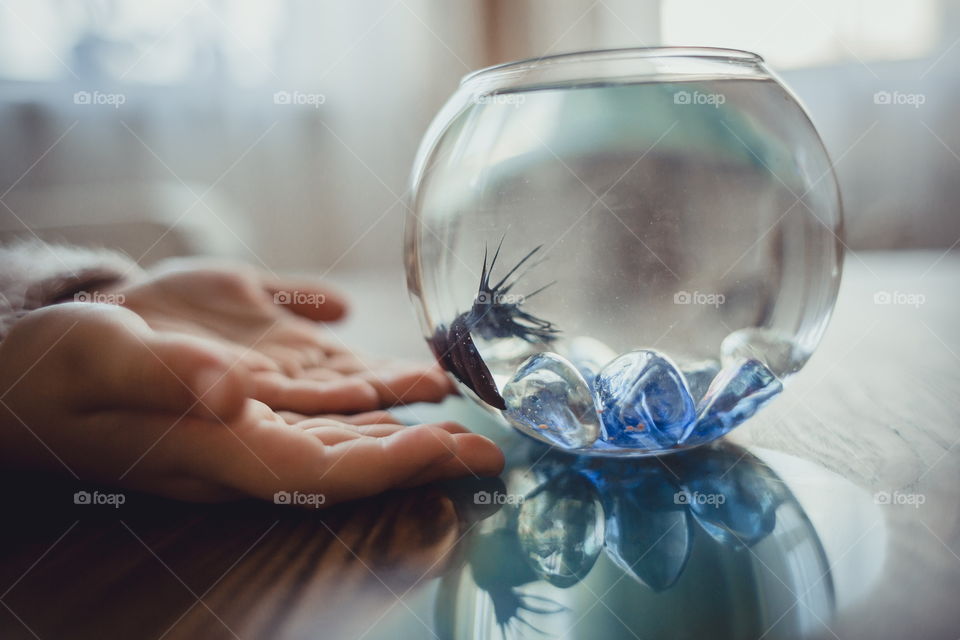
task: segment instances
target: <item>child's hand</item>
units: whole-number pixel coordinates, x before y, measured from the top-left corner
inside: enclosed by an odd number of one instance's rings
[[[123,305],[139,314],[152,329],[202,337],[219,342],[251,370],[255,382],[252,396],[273,408],[311,414],[321,412],[353,413],[420,401],[438,401],[454,390],[449,380],[437,366],[385,361],[365,363],[354,353],[323,335],[317,321],[334,321],[346,314],[346,301],[335,292],[312,283],[276,279],[244,264],[223,265],[194,259],[172,261],[151,272],[147,280],[114,291],[123,295]]]
[[[451,423],[404,427],[392,423],[388,413],[376,412],[339,419],[294,419],[291,425],[264,404],[246,398],[258,384],[246,363],[237,363],[235,350],[215,341],[181,333],[152,330],[137,314],[119,307],[72,303],[43,308],[21,319],[0,346],[0,461],[7,465],[67,470],[83,480],[118,484],[188,500],[215,500],[247,495],[270,499],[279,490],[322,494],[327,504],[451,476],[498,473],[503,463],[502,454],[491,441]]]

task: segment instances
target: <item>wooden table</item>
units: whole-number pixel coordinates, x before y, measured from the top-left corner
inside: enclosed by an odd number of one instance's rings
[[[960,339],[960,254],[918,253],[849,255],[837,311],[822,347],[778,400],[719,447],[689,460],[680,455],[601,472],[530,446],[461,399],[404,410],[410,420],[453,417],[500,440],[510,457],[503,479],[465,481],[395,493],[327,510],[301,511],[265,504],[187,505],[126,492],[123,506],[74,505],[74,492],[83,488],[57,478],[4,475],[0,591],[0,638],[395,638],[500,637],[496,615],[512,620],[507,637],[700,638],[705,637],[960,638]],[[373,351],[424,354],[398,282],[354,274],[339,279],[363,295],[357,316],[397,318],[384,330],[356,321],[337,330],[340,336]],[[703,505],[680,504],[662,490],[679,487],[689,496],[725,494],[730,508],[722,516]],[[558,570],[551,585],[535,557],[549,564],[564,557],[589,558],[569,585]],[[646,552],[625,552],[633,574],[624,572],[610,554],[611,526],[620,526],[622,548],[650,538]],[[478,491],[508,501],[505,505],[478,504]],[[512,614],[519,613],[544,634],[525,629]],[[876,292],[890,292],[891,304],[875,303]],[[607,549],[595,546],[605,526]],[[630,476],[623,488],[606,479]],[[518,603],[553,613],[523,612]]]

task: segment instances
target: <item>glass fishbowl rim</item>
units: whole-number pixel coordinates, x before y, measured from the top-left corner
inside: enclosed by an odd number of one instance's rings
[[[559,63],[586,62],[619,59],[658,59],[671,58],[710,59],[722,62],[747,63],[753,65],[763,65],[765,61],[759,54],[745,50],[729,48],[698,46],[654,46],[652,47],[631,47],[573,51],[523,59],[490,66],[471,72],[462,77],[459,85],[462,87],[481,79],[486,79],[506,72],[531,71],[541,67]]]

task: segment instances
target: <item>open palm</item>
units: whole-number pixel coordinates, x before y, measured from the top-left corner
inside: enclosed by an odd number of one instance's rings
[[[61,470],[65,468],[83,480],[118,484],[183,499],[218,500],[240,496],[271,497],[278,491],[296,491],[322,496],[323,505],[374,494],[389,488],[414,485],[463,474],[496,474],[503,465],[502,455],[492,442],[451,422],[407,427],[396,424],[386,412],[376,411],[345,417],[284,417],[266,404],[248,398],[258,386],[257,373],[236,359],[235,349],[224,342],[188,332],[155,329],[131,310],[107,305],[70,303],[41,309],[20,320],[0,348],[0,459],[4,464]]]
[[[332,290],[309,282],[290,279],[279,280],[247,265],[225,265],[211,261],[175,260],[152,271],[145,280],[117,289],[125,306],[138,314],[153,330],[178,332],[219,342],[253,373],[255,385],[253,396],[274,408],[306,413],[350,413],[421,401],[438,401],[454,390],[439,367],[386,360],[367,361],[326,333],[318,323],[338,320],[347,312],[344,298]]]

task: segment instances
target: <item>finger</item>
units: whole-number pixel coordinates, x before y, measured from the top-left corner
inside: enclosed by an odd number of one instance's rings
[[[292,411],[305,414],[352,413],[376,410],[381,406],[380,397],[374,388],[366,381],[355,378],[343,378],[326,382],[293,379],[275,373],[262,373],[253,375],[254,382],[253,397],[276,410]]]
[[[497,475],[503,466],[491,473],[482,473],[471,467],[467,459],[458,455],[450,458],[444,462],[424,470],[420,473],[409,478],[402,486],[411,487],[436,481],[472,475],[478,476],[489,475]],[[459,440],[459,450],[480,450],[487,449],[493,442],[480,435],[468,432],[464,429],[463,433],[457,436]]]
[[[362,438],[367,437],[354,430],[331,426],[318,426],[305,429],[305,433],[312,435],[322,442],[327,445],[335,445],[339,443]]]
[[[400,429],[412,428],[406,425],[370,424],[372,425],[363,425],[355,427],[359,433],[374,437],[382,437],[393,434]],[[436,425],[449,433],[454,434],[470,433],[466,427],[452,422],[444,422]]]
[[[298,349],[281,345],[271,344],[260,349],[261,353],[274,362],[281,372],[287,376],[294,378],[299,378],[303,374],[305,362],[305,358]]]
[[[343,423],[362,426],[366,425],[383,424],[402,424],[402,422],[392,414],[386,411],[372,411],[349,415],[337,414],[327,414],[322,417]]]
[[[303,414],[291,411],[276,411],[277,415],[281,417],[286,423],[292,425],[303,421],[309,418]]]
[[[436,402],[441,400],[452,392],[452,386],[448,378],[435,367],[415,368],[391,372],[367,372],[359,376],[371,384],[377,392],[383,406],[393,406],[418,402]]]
[[[372,437],[383,437],[394,433],[409,426],[398,423],[383,423],[353,424],[334,420],[329,416],[322,418],[308,419],[296,425],[306,430],[322,427],[333,427]],[[436,425],[452,434],[463,433],[470,433],[467,429],[461,425],[451,422],[447,422]],[[355,418],[365,414],[350,417]]]
[[[388,424],[403,424],[400,420],[388,412],[384,411],[372,411],[355,414],[325,414],[317,417],[346,424],[355,425]],[[277,414],[288,424],[299,424],[312,418],[304,414],[290,411],[278,411]]]
[[[322,364],[327,368],[345,375],[351,374],[355,374],[369,371],[371,367],[366,364],[359,357],[349,352],[344,351],[332,353]]]
[[[503,455],[494,443],[482,437],[471,434],[452,434],[439,425],[423,425],[402,429],[385,438],[360,438],[335,445],[326,449],[325,456],[330,472],[323,477],[317,489],[332,497],[336,501],[372,495],[394,487],[405,486],[412,480],[422,483],[462,470],[462,474],[495,475],[503,468]],[[453,459],[458,460],[457,464],[449,464]]]
[[[330,368],[325,364],[305,369],[299,378],[310,380],[325,381],[342,378],[343,374]]]
[[[219,339],[215,341],[232,354],[232,360],[239,362],[249,371],[253,372],[260,371],[272,371],[277,372],[281,371],[280,366],[273,360],[267,356],[253,349],[230,341]]]
[[[325,444],[330,445],[345,441],[364,437],[375,438],[383,438],[394,434],[409,427],[396,424],[357,425],[339,424],[334,425],[328,424],[320,424],[312,426],[306,426],[303,431],[312,435],[320,440]]]
[[[270,276],[263,276],[263,288],[276,300],[282,300],[285,308],[298,315],[316,321],[332,321],[341,319],[347,312],[347,302],[345,296],[327,286],[304,280],[274,278]]]
[[[150,476],[156,469],[174,466],[184,475],[216,486],[236,489],[257,497],[272,499],[276,491],[296,491],[322,494],[326,505],[379,493],[391,488],[423,483],[460,474],[495,475],[503,468],[503,456],[495,444],[483,437],[461,432],[463,428],[453,423],[412,426],[372,425],[368,427],[333,427],[320,420],[313,435],[295,427],[257,418],[270,413],[266,406],[251,400],[241,417],[229,428],[209,428],[209,422],[197,419],[182,420],[143,457],[131,474]],[[360,432],[391,428],[395,432],[379,438]]]

